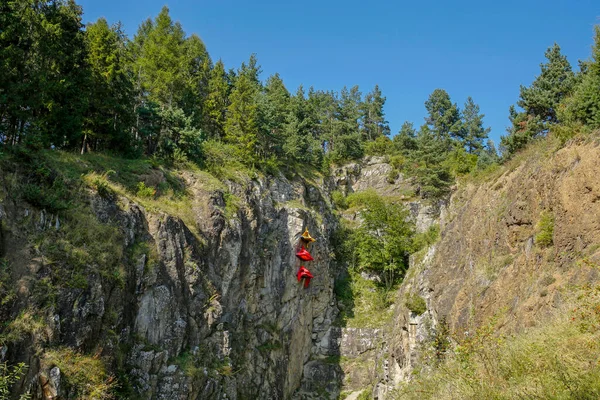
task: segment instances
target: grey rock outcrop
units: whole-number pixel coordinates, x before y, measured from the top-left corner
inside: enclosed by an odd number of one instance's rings
[[[305,398],[326,393],[334,399],[339,391],[340,370],[322,360],[337,352],[338,341],[331,326],[338,313],[333,293],[335,271],[330,240],[337,224],[322,188],[302,180],[290,181],[282,177],[261,178],[240,183],[227,182],[228,194],[218,189],[208,189],[191,173],[185,176],[187,188],[192,195],[191,218],[186,220],[156,210],[150,211],[126,197],[102,197],[90,191],[89,203],[98,221],[118,227],[122,238],[124,275],[122,281],[110,284],[100,276],[89,274],[85,288],[62,290],[56,309],[48,310],[49,334],[55,344],[83,351],[98,349],[105,361],[119,364],[126,371],[131,390],[143,399],[276,399]],[[21,386],[36,399],[69,398],[69,385],[63,385],[58,367],[31,352],[18,353],[19,348],[9,351],[9,359],[26,361],[31,367]],[[25,212],[16,205],[0,209],[0,217],[34,230],[62,229],[58,217],[39,210]],[[318,241],[309,247],[314,260],[307,266],[315,277],[307,288],[297,281],[296,274],[300,264],[295,255],[301,234],[306,227]],[[313,379],[327,375],[327,381]]]

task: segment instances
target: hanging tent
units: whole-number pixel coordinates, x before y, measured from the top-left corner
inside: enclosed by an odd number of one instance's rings
[[[297,278],[299,282],[303,279],[304,279],[304,288],[308,288],[310,280],[314,277],[313,276],[308,269],[307,269],[303,266],[301,266],[297,273]]]
[[[297,257],[304,261],[311,261],[315,260],[313,258],[307,250],[306,250],[303,245],[301,248],[296,254]]]
[[[301,240],[302,238],[305,242],[310,243],[314,242],[317,240],[312,237],[311,236],[307,228],[306,228],[303,234],[301,236]]]

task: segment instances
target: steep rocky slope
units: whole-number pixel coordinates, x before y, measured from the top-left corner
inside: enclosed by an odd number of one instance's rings
[[[371,158],[333,170],[327,179],[261,177],[226,180],[220,183],[198,171],[176,172],[187,194],[182,206],[161,209],[160,204],[122,190],[108,190],[92,175],[80,184],[79,210],[52,214],[21,200],[14,192],[19,170],[3,170],[0,241],[2,282],[10,281],[13,289],[2,286],[2,359],[29,365],[26,376],[16,385],[16,393],[30,392],[35,400],[79,396],[86,369],[97,375],[96,388],[119,384],[122,397],[158,399],[231,398],[307,399],[336,398],[341,390],[356,398],[363,388],[374,389],[375,398],[385,399],[392,388],[411,379],[414,369],[424,364],[433,340],[443,333],[458,343],[495,317],[499,332],[514,332],[539,323],[562,303],[570,286],[597,281],[600,258],[600,163],[600,147],[594,142],[579,142],[556,151],[553,142],[542,142],[487,176],[460,183],[449,204],[428,205],[414,198],[414,182],[401,176],[390,179],[391,166],[382,158]],[[411,266],[390,310],[371,324],[367,318],[341,321],[334,288],[344,269],[335,258],[336,234],[339,224],[330,200],[334,190],[345,194],[368,189],[406,201],[421,233],[433,224],[440,224],[439,242],[411,257]],[[307,226],[318,240],[310,250],[316,260],[308,266],[316,277],[307,290],[296,282],[298,236]],[[154,169],[138,177],[152,188],[169,178],[164,170]],[[424,298],[426,309],[422,315],[408,309],[406,300],[409,295]],[[100,261],[83,257],[86,252],[103,255]],[[68,267],[79,259],[85,261],[81,270]],[[94,241],[108,244],[92,253]],[[367,293],[372,277],[364,273]],[[61,259],[60,251],[70,254]]]
[[[497,321],[494,328],[499,332],[514,332],[540,323],[562,303],[570,288],[598,281],[600,261],[600,149],[597,141],[573,143],[555,153],[556,143],[545,141],[532,147],[505,166],[476,183],[471,181],[463,184],[453,196],[450,207],[441,214],[441,238],[435,245],[414,256],[406,279],[399,292],[392,330],[388,339],[390,343],[390,375],[382,376],[376,396],[385,399],[385,393],[402,381],[410,380],[413,369],[422,365],[427,350],[438,333],[447,331],[454,341],[460,342],[493,318]],[[410,311],[405,304],[407,294],[418,294],[426,301],[427,311],[420,315]]]
[[[31,393],[33,399],[92,397],[118,378],[122,397],[157,399],[235,399],[308,397],[321,398],[324,392],[336,397],[338,382],[318,380],[318,374],[336,377],[337,365],[319,361],[335,351],[335,339],[330,350],[331,324],[337,312],[333,295],[334,269],[330,239],[337,225],[321,185],[302,179],[258,178],[238,183],[226,181],[226,187],[214,188],[202,174],[182,173],[180,177],[191,199],[186,220],[157,208],[141,206],[134,197],[116,193],[97,183],[98,190],[83,187],[80,207],[93,215],[80,219],[68,214],[63,218],[32,206],[10,194],[19,178],[18,170],[4,171],[0,208],[2,256],[15,289],[3,304],[4,335],[1,355],[3,360],[28,364],[27,375],[17,384],[16,393]],[[111,271],[94,267],[105,261],[91,259],[78,276],[69,268],[74,259],[52,259],[47,253],[52,246],[39,238],[77,243],[69,233],[86,227],[103,229],[99,236],[86,232],[96,241],[114,242],[114,247],[101,252],[103,257],[114,257]],[[310,249],[314,259],[309,268],[315,277],[307,289],[295,280],[299,264],[295,256],[299,236],[306,227],[318,240]],[[57,270],[72,272],[59,285],[52,277]],[[84,241],[76,252],[83,253],[95,244]],[[145,180],[164,180],[157,169]],[[94,374],[99,380],[94,388],[85,373]]]

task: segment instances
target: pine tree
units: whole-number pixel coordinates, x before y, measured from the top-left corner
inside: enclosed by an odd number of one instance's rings
[[[202,125],[203,107],[208,95],[208,87],[212,66],[212,62],[204,44],[198,36],[194,34],[185,39],[183,46],[183,63],[182,67],[183,73],[183,89],[182,98],[180,106],[186,115],[190,116],[194,126],[198,127]]]
[[[415,130],[412,122],[405,121],[402,126],[398,134],[393,137],[393,141],[394,147],[404,155],[406,156],[417,149],[416,134],[416,130]]]
[[[600,24],[595,27],[595,42],[592,48],[592,59],[582,64],[581,72],[578,78],[580,82],[576,87],[572,96],[564,101],[564,106],[559,115],[569,123],[577,123],[586,125],[592,129],[596,129],[600,128],[600,31]]]
[[[26,128],[33,120],[33,111],[39,107],[40,95],[37,67],[32,60],[36,59],[36,33],[41,30],[41,15],[35,12],[32,0],[4,2],[0,8],[0,70],[0,143],[17,144],[25,133]]]
[[[543,124],[539,117],[535,117],[522,112],[518,112],[513,104],[509,109],[509,118],[510,124],[507,130],[508,135],[504,136],[501,136],[500,148],[503,156],[505,158],[509,157],[516,152],[521,149],[543,130]]]
[[[323,153],[328,153],[335,149],[335,144],[340,128],[340,124],[338,119],[339,115],[339,98],[332,92],[316,91],[311,87],[308,94],[308,101],[309,107],[315,111],[317,123],[315,138],[316,136],[321,143]]]
[[[492,165],[496,164],[500,162],[500,158],[496,150],[494,143],[491,139],[488,139],[486,145],[482,150],[479,155],[477,162],[477,169],[484,169]]]
[[[439,140],[446,142],[449,148],[450,138],[460,139],[460,113],[456,104],[451,102],[449,94],[444,89],[435,89],[424,104],[429,115],[427,116],[426,121],[432,134]]]
[[[248,64],[244,63],[243,62],[238,72],[238,75],[245,75],[251,84],[255,86],[259,89],[261,88],[260,73],[262,72],[261,68],[258,64],[257,55],[252,53],[249,59]]]
[[[283,154],[283,144],[285,141],[286,127],[289,117],[289,111],[290,95],[279,75],[276,74],[268,78],[263,93],[260,98],[259,107],[260,133],[259,143],[262,148],[261,152],[264,154],[271,154],[281,158]]]
[[[165,5],[151,26],[147,23],[143,24],[138,31],[141,44],[140,54],[136,61],[136,69],[140,75],[142,91],[148,94],[148,100],[155,102],[164,108],[180,105],[185,85],[184,62],[184,51],[185,35],[180,23],[174,23],[169,15],[169,10]]]
[[[100,18],[96,23],[88,24],[86,30],[87,60],[91,73],[91,82],[90,86],[92,94],[89,101],[89,108],[86,114],[84,142],[82,148],[82,154],[90,144],[97,149],[99,145],[124,151],[128,149],[130,141],[128,130],[132,122],[132,112],[133,86],[131,74],[128,68],[129,61],[126,47],[125,36],[118,25],[110,27],[105,18]]]
[[[520,98],[517,104],[524,110],[526,114],[534,117],[538,117],[543,123],[554,123],[558,122],[557,115],[557,110],[558,106],[572,91],[575,81],[575,77],[571,66],[566,57],[561,54],[560,48],[556,43],[546,51],[545,56],[548,62],[540,65],[541,73],[529,87],[520,86]]]
[[[388,136],[390,133],[390,129],[388,123],[385,119],[385,115],[383,108],[386,100],[377,84],[372,92],[368,93],[365,97],[365,99],[360,108],[361,110],[362,132],[363,140],[372,141],[383,135]]]
[[[86,56],[85,37],[82,21],[82,8],[72,0],[48,2],[42,6],[42,14],[41,31],[37,37],[38,58],[33,60],[36,64],[40,87],[34,89],[40,90],[41,106],[35,113],[35,123],[40,132],[44,132],[44,144],[64,148],[75,148],[81,146],[84,115],[88,106],[89,94],[89,70],[86,64]]]
[[[224,137],[224,133],[227,108],[229,104],[228,96],[230,90],[223,62],[219,60],[211,71],[208,83],[208,92],[206,100],[203,107],[203,120],[205,129],[209,137],[215,139],[219,139]]]
[[[428,125],[423,125],[419,131],[416,140],[417,146],[417,150],[411,153],[411,158],[417,166],[414,172],[417,178],[419,185],[419,194],[424,198],[431,198],[436,199],[444,196],[448,193],[452,181],[452,177],[448,168],[444,165],[447,155],[447,150],[446,140],[440,139],[436,133],[430,130]]]
[[[359,121],[361,114],[360,110],[361,102],[361,94],[357,85],[348,90],[345,86],[342,90],[336,110],[330,136],[330,143],[331,147],[330,158],[335,162],[342,162],[348,160],[361,158],[364,154],[359,128]]]
[[[321,164],[323,157],[323,151],[319,137],[319,123],[314,105],[306,99],[303,87],[300,86],[295,95],[290,98],[288,118],[285,128],[284,142],[283,146],[284,156],[288,161],[307,163],[317,167]]]
[[[230,103],[227,113],[227,118],[225,126],[225,137],[226,141],[239,147],[242,158],[250,165],[254,166],[259,156],[260,157],[258,145],[259,129],[257,98],[258,94],[256,84],[245,74],[239,74],[236,80],[234,89],[230,96]]]
[[[488,136],[491,129],[489,128],[484,128],[483,123],[484,114],[480,114],[480,109],[478,105],[474,103],[473,99],[469,96],[465,104],[462,114],[462,124],[461,128],[462,130],[461,140],[468,153],[474,154],[478,154],[483,147],[483,142]]]

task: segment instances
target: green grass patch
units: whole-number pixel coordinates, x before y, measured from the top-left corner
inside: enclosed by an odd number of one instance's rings
[[[336,281],[334,289],[338,303],[342,307],[337,322],[339,325],[353,328],[380,328],[386,325],[390,320],[392,316],[391,306],[393,303],[394,289],[388,291],[375,281],[369,280],[364,278],[357,272],[353,271],[349,271],[347,277]]]
[[[102,399],[111,398],[110,394],[115,383],[114,378],[108,373],[105,365],[102,359],[97,355],[92,356],[83,354],[69,348],[48,349],[43,356],[43,364],[49,367],[57,366],[61,371],[61,386],[64,385],[69,394],[68,398]]]
[[[4,323],[0,335],[0,344],[18,343],[29,338],[46,339],[46,324],[42,317],[41,317],[33,310],[27,309],[29,310],[24,310],[13,320]]]
[[[43,256],[46,264],[50,265],[54,284],[83,289],[87,288],[87,277],[94,272],[98,273],[105,279],[124,288],[125,270],[122,264],[123,248],[123,240],[121,231],[117,226],[111,223],[102,223],[98,221],[90,209],[83,206],[74,210],[64,219],[60,231],[51,230],[39,233],[36,240],[36,247]]]

